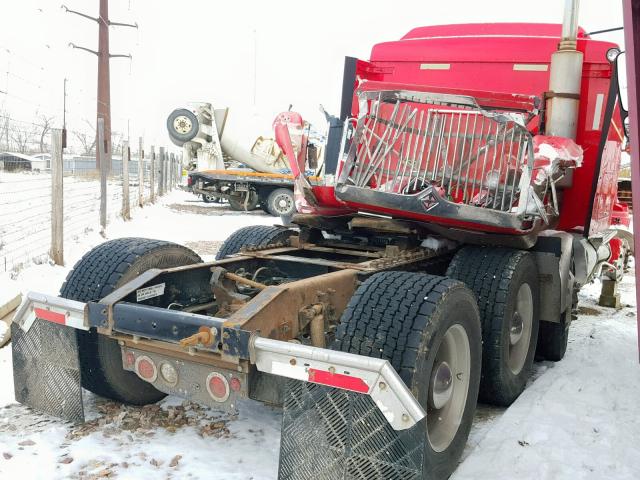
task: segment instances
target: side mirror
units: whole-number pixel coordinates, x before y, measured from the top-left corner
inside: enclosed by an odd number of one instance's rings
[[[617,55],[615,62],[615,65],[617,69],[618,91],[619,96],[620,100],[620,106],[622,110],[626,113],[628,112],[628,97],[627,84],[626,61],[626,52],[622,52]]]

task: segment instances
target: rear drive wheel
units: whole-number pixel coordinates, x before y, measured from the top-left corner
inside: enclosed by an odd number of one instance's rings
[[[465,247],[456,254],[449,266],[447,275],[462,281],[476,294],[482,322],[483,338],[483,360],[480,399],[485,402],[503,406],[509,406],[523,391],[532,368],[539,329],[539,288],[537,267],[532,255],[525,251],[502,248],[472,247]]]
[[[267,198],[267,209],[270,214],[277,217],[293,215],[296,211],[293,191],[285,188],[279,188],[272,191]]]
[[[332,349],[388,360],[427,412],[426,423],[423,427],[424,443],[423,470],[430,479],[445,479],[454,471],[465,446],[475,411],[480,379],[481,351],[481,333],[479,313],[473,293],[460,282],[445,277],[405,272],[382,272],[372,276],[358,288],[345,310]]]
[[[169,268],[203,262],[199,256],[185,247],[169,242],[138,238],[123,238],[106,242],[94,248],[79,260],[67,277],[60,291],[60,297],[86,302],[99,300],[145,271],[151,268]],[[123,369],[120,348],[116,341],[99,334],[94,330],[87,332],[78,330],[77,334],[81,369],[82,386],[98,395],[129,404],[142,405],[156,402],[166,396],[150,384],[142,380],[134,373]]]
[[[574,313],[574,308],[567,308],[565,312],[562,314],[560,322],[553,322],[541,321],[540,326],[536,353],[544,359],[551,361],[559,361],[564,358],[568,345],[569,329]]]
[[[216,255],[216,260],[220,260],[228,256],[239,252],[243,247],[252,246],[265,246],[278,243],[285,242],[294,232],[285,228],[270,226],[255,225],[242,228],[238,230],[229,236],[222,245]]]

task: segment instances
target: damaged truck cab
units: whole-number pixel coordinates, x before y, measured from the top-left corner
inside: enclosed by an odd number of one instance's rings
[[[83,420],[81,387],[125,403],[146,404],[171,394],[225,410],[233,410],[241,397],[284,406],[279,479],[445,479],[456,467],[470,431],[477,400],[508,407],[523,392],[535,357],[558,361],[564,356],[579,287],[600,275],[617,282],[631,247],[628,233],[610,228],[624,129],[619,116],[615,45],[593,39],[576,27],[577,2],[568,1],[565,25],[527,24],[474,24],[416,28],[399,40],[374,46],[370,61],[346,59],[340,128],[330,129],[323,182],[309,182],[299,164],[300,153],[290,138],[291,111],[279,116],[274,124],[276,138],[289,161],[295,179],[297,208],[292,227],[247,226],[225,240],[214,262],[203,263],[191,250],[167,242],[133,238],[107,241],[84,256],[71,271],[58,298],[30,292],[13,325],[16,399],[40,410],[77,421]]]

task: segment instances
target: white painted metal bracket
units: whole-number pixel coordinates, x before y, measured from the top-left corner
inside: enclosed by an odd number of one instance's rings
[[[310,382],[370,395],[393,429],[402,430],[412,427],[427,415],[424,410],[387,360],[380,359],[293,343],[255,337],[252,342],[253,359],[259,371],[294,379]]]
[[[14,317],[14,322],[18,325],[26,332],[28,332],[36,318],[58,324],[67,326],[78,329],[89,330],[88,322],[85,321],[85,303],[81,302],[35,292],[28,292]]]

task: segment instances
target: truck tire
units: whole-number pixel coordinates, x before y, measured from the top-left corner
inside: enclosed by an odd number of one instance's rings
[[[177,146],[182,147],[186,142],[190,141],[198,134],[199,128],[199,122],[197,117],[194,113],[187,109],[176,109],[167,117],[167,128],[170,139]]]
[[[201,196],[204,203],[221,203],[219,199],[220,198],[210,194],[204,194],[204,192]]]
[[[571,323],[573,312],[573,308],[569,308],[562,314],[562,318],[559,323],[551,322],[540,322],[540,331],[538,334],[538,345],[536,348],[536,354],[544,359],[553,362],[558,362],[564,358],[564,355],[567,351],[567,346],[569,342],[569,326]]]
[[[294,195],[292,190],[285,188],[277,188],[270,193],[267,198],[266,205],[267,211],[273,216],[279,217],[283,216],[287,217],[293,215],[296,211]]]
[[[509,406],[523,391],[530,374],[535,354],[539,327],[539,284],[537,267],[533,256],[526,251],[503,248],[477,247],[464,247],[456,253],[447,270],[447,275],[463,282],[476,294],[481,317],[483,337],[483,354],[482,377],[479,397],[481,401],[501,406]]]
[[[80,259],[68,275],[60,291],[60,297],[86,302],[99,300],[143,272],[151,268],[168,268],[203,262],[199,256],[187,248],[170,242],[139,238],[123,238],[105,242],[91,250]],[[120,347],[116,341],[99,334],[94,330],[86,332],[78,329],[77,334],[81,371],[82,386],[98,395],[129,404],[142,405],[156,402],[166,396],[150,384],[142,380],[134,373],[123,369]]]
[[[258,196],[253,190],[250,194],[248,201],[245,206],[245,198],[237,199],[230,197],[228,201],[231,209],[235,211],[251,211],[257,208],[259,201]]]
[[[229,236],[224,242],[216,254],[216,260],[220,260],[228,256],[239,252],[243,247],[252,246],[266,246],[270,244],[285,242],[294,232],[284,228],[273,226],[268,226],[254,225],[239,229]]]
[[[381,272],[373,275],[357,288],[342,316],[332,349],[388,360],[427,412],[426,427],[422,426],[420,435],[424,435],[423,472],[428,473],[428,479],[447,479],[457,466],[465,446],[475,413],[481,370],[481,329],[479,313],[473,293],[463,283],[444,277],[410,272]]]

